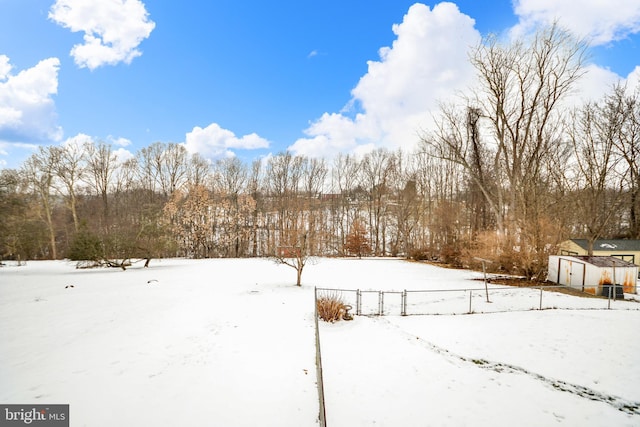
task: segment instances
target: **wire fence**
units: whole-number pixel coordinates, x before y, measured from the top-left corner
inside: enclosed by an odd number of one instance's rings
[[[556,309],[633,309],[640,310],[640,304],[622,300],[613,295],[608,298],[579,298],[558,291],[568,287],[560,285],[548,285],[536,287],[495,286],[476,288],[413,290],[374,290],[323,288],[316,288],[316,297],[336,295],[347,305],[351,307],[350,314],[370,316],[399,315],[403,316],[415,315],[461,314]]]
[[[481,288],[410,290],[371,290],[328,288],[314,288],[317,381],[319,402],[319,427],[326,427],[326,414],[318,317],[318,298],[339,298],[342,303],[348,306],[347,314],[370,316],[399,315],[403,316],[414,315],[462,314],[555,309],[625,309],[640,310],[640,305],[637,300],[626,301],[617,297],[610,286],[608,298],[582,298],[558,292],[568,287],[560,285],[548,285],[536,287],[488,286]]]
[[[314,305],[315,309],[314,313],[315,325],[315,334],[316,356],[316,372],[318,393],[319,405],[319,423],[320,427],[326,427],[326,414],[324,392],[324,387],[321,352],[320,341],[320,336],[319,332],[317,303],[318,293],[316,288],[314,299],[315,297]]]

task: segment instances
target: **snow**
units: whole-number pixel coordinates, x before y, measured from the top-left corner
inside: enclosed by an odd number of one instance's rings
[[[115,269],[76,270],[73,263],[61,261],[28,262],[24,267],[0,267],[0,403],[70,403],[72,426],[214,425],[235,426],[309,426],[318,424],[313,307],[313,288],[408,291],[441,289],[449,292],[408,293],[408,313],[426,312],[440,315],[400,316],[400,294],[385,294],[385,316],[356,316],[352,322],[319,323],[328,426],[437,426],[640,425],[640,345],[637,328],[640,323],[640,303],[625,301],[609,301],[543,292],[543,308],[560,308],[539,310],[540,291],[490,286],[488,304],[480,274],[393,259],[320,259],[304,268],[302,288],[295,287],[295,270],[263,259],[225,259],[197,260],[153,260],[149,269],[137,263],[126,271]],[[363,312],[377,311],[378,292],[363,293]],[[343,291],[342,296],[355,307],[355,292]],[[472,288],[472,312],[469,316],[469,291],[453,291]]]

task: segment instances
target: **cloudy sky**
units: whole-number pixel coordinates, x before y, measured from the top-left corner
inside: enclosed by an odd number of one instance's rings
[[[231,155],[247,160],[289,149],[298,154],[330,157],[339,152],[360,153],[378,147],[414,147],[417,130],[425,127],[437,102],[467,87],[473,74],[467,62],[467,50],[490,32],[506,38],[532,31],[554,20],[591,44],[589,72],[581,84],[585,96],[597,97],[619,79],[635,86],[640,78],[640,1],[620,0],[563,0],[507,0],[416,3],[402,0],[280,0],[275,2],[230,0],[205,1],[89,0],[0,0],[0,167],[17,167],[39,145],[62,144],[73,139],[111,142],[123,158],[156,141],[180,143],[212,160]]]

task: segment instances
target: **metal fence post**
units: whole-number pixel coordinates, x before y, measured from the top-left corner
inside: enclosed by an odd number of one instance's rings
[[[542,310],[542,305],[543,293],[542,284],[540,287],[540,297],[539,310]]]
[[[468,313],[471,314],[472,312],[472,290],[469,290],[469,309]]]
[[[356,291],[356,313],[357,315],[361,315],[361,292],[358,288]]]
[[[380,291],[378,292],[379,300],[379,315],[381,316],[383,315],[384,307],[384,292]]]
[[[314,314],[315,330],[316,352],[316,367],[317,383],[319,403],[319,423],[321,427],[326,427],[326,413],[324,391],[324,387],[321,356],[320,341],[318,320],[317,299],[317,288],[314,286]]]
[[[407,301],[406,302],[407,296],[407,292],[405,288],[401,296],[401,314],[402,316],[406,316],[407,315],[406,311]]]

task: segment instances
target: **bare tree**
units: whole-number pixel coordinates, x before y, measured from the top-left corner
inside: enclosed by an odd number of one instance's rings
[[[159,166],[159,175],[161,187],[165,195],[169,196],[182,187],[186,183],[187,177],[188,155],[185,145],[173,143],[164,144],[164,149],[161,156],[161,162]]]
[[[187,172],[187,182],[188,186],[201,185],[205,186],[210,178],[211,166],[208,160],[207,160],[198,153],[195,153],[191,155]]]
[[[246,241],[249,235],[248,229],[252,210],[255,203],[251,196],[243,194],[248,177],[248,168],[239,158],[233,157],[220,160],[215,164],[214,183],[214,191],[220,207],[223,211],[223,223],[222,228],[224,236],[224,245],[226,249],[226,256],[240,256],[241,248],[247,245]]]
[[[581,214],[581,221],[584,225],[584,230],[588,243],[588,254],[593,255],[593,242],[602,236],[614,213],[618,211],[622,198],[622,189],[623,181],[619,172],[618,167],[622,159],[616,156],[614,149],[622,127],[622,118],[617,103],[601,105],[589,103],[576,112],[571,120],[568,133],[574,150],[575,166],[575,191],[576,207]]]
[[[302,182],[304,158],[299,156],[293,156],[289,151],[270,158],[267,164],[265,181],[272,204],[275,211],[277,228],[276,227],[271,253],[272,258],[276,263],[286,265],[295,269],[297,274],[296,285],[301,286],[301,278],[303,270],[310,256],[308,234],[308,224],[305,220],[304,204],[302,200],[300,190]]]
[[[554,24],[538,32],[530,41],[518,41],[504,46],[494,35],[489,37],[473,50],[470,59],[477,72],[480,82],[473,95],[465,98],[463,108],[442,107],[437,131],[423,137],[423,142],[432,148],[437,156],[463,167],[476,190],[481,193],[494,217],[498,235],[508,249],[518,248],[520,252],[535,250],[535,246],[521,230],[527,227],[535,229],[537,223],[545,219],[541,215],[544,201],[540,196],[546,185],[545,157],[553,155],[556,144],[561,138],[562,109],[561,105],[584,72],[583,63],[587,46]]]
[[[349,228],[359,213],[359,209],[356,197],[356,189],[358,185],[360,164],[354,156],[340,153],[334,159],[331,175],[332,197],[330,197],[332,214],[331,222],[332,228],[332,233],[337,240],[335,244],[339,253],[342,253],[349,232]]]
[[[388,207],[388,182],[390,178],[391,171],[394,167],[394,158],[385,149],[379,149],[367,154],[363,159],[361,166],[361,183],[368,193],[369,230],[371,234],[371,242],[373,247],[374,255],[378,256],[386,254],[386,218]]]
[[[263,253],[263,251],[259,251],[260,241],[264,239],[259,235],[260,217],[260,213],[264,211],[264,202],[262,192],[262,184],[263,180],[262,173],[262,163],[261,159],[257,159],[251,164],[251,168],[247,183],[247,190],[248,194],[254,201],[253,210],[251,216],[251,256],[256,257],[259,253]]]
[[[506,47],[500,46],[495,38],[490,38],[486,44],[482,44],[472,55],[471,62],[479,72],[482,83],[481,90],[475,101],[489,121],[496,146],[496,154],[500,160],[499,166],[508,183],[507,197],[509,208],[506,212],[510,228],[518,225],[529,205],[537,200],[530,196],[531,183],[536,185],[540,178],[541,157],[548,155],[550,146],[557,140],[553,136],[561,122],[560,102],[566,97],[584,72],[582,67],[586,48],[584,43],[575,40],[571,35],[554,24],[538,33],[528,45],[518,42]]]
[[[550,146],[555,142],[561,115],[560,103],[569,93],[583,73],[582,66],[585,54],[585,44],[573,38],[555,24],[537,33],[530,43],[520,41],[504,46],[493,35],[482,42],[471,54],[471,63],[476,69],[481,83],[474,96],[466,101],[466,113],[460,114],[453,108],[442,108],[440,127],[436,133],[422,140],[435,147],[438,155],[447,160],[458,163],[466,169],[474,183],[482,193],[495,216],[498,230],[505,234],[508,228],[512,234],[517,229],[519,220],[528,203],[536,203],[529,197],[530,184],[539,182],[541,159],[548,154]],[[491,189],[486,178],[487,171],[493,171],[501,184]],[[486,120],[487,133],[483,139],[478,130],[482,128],[480,119]]]
[[[162,145],[159,143],[155,143],[147,147],[140,149],[136,154],[136,158],[138,166],[139,180],[141,187],[149,192],[149,194],[154,194],[157,189],[159,177],[158,178],[159,171],[158,169],[161,162],[162,152]]]
[[[55,168],[59,160],[58,157],[59,153],[52,147],[39,147],[38,151],[28,158],[23,167],[23,172],[33,190],[38,196],[40,200],[44,215],[44,219],[49,233],[49,246],[50,252],[49,256],[53,259],[57,259],[57,252],[56,235],[53,218],[53,209],[54,201],[52,193],[55,175]]]
[[[83,160],[84,155],[82,146],[76,143],[69,143],[61,147],[57,147],[51,148],[57,151],[56,156],[58,160],[54,165],[54,170],[56,175],[62,182],[66,190],[67,205],[72,215],[75,231],[79,231],[79,220],[77,210],[77,199],[76,188],[79,182],[82,178],[85,170]]]
[[[314,159],[305,158],[302,165],[302,200],[303,204],[302,208],[306,217],[306,221],[308,233],[307,237],[310,254],[314,255],[320,253],[323,249],[324,243],[327,239],[329,234],[324,223],[324,212],[321,197],[324,192],[328,170],[324,159],[312,158]]]
[[[623,186],[626,190],[624,205],[623,209],[628,213],[628,217],[623,221],[629,224],[627,234],[631,239],[640,239],[640,88],[636,88],[633,93],[629,93],[625,86],[617,84],[605,98],[604,102],[610,115],[615,115],[620,124],[618,132],[613,139],[613,143],[616,153],[622,160],[620,170],[623,176]]]
[[[117,161],[117,155],[114,153],[110,144],[103,142],[98,142],[97,144],[89,143],[84,144],[85,160],[87,172],[84,177],[86,182],[96,193],[100,198],[102,202],[102,222],[105,232],[108,232],[109,222],[109,192],[114,172],[118,166]]]

